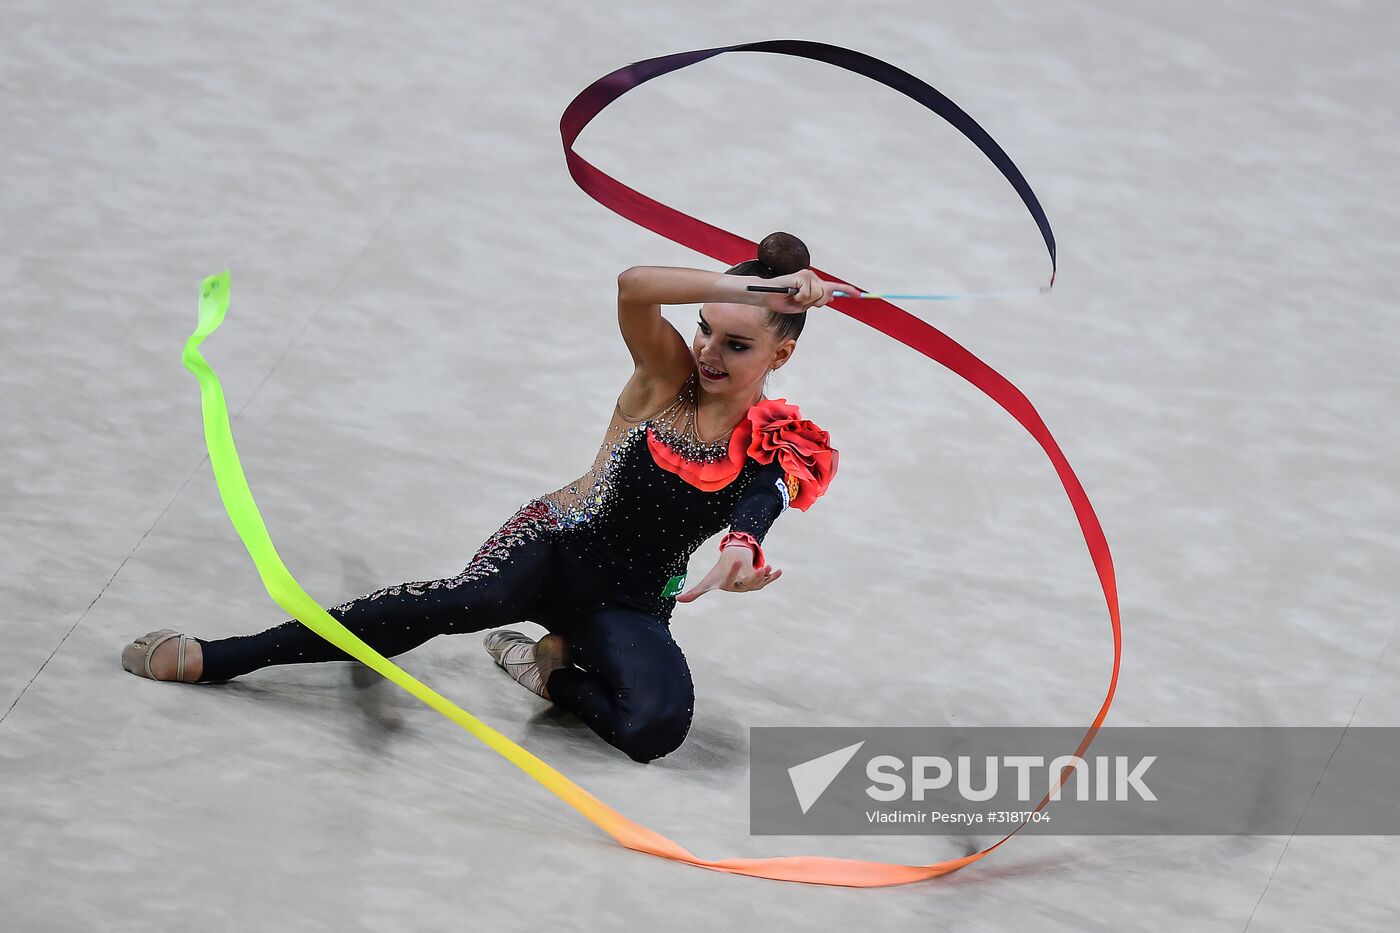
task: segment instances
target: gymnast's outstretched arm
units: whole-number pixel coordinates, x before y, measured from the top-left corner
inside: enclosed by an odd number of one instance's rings
[[[737,592],[749,592],[760,589],[781,576],[782,571],[768,565],[762,551],[761,541],[778,516],[788,507],[784,469],[776,459],[755,472],[734,511],[730,530],[721,540],[721,555],[713,569],[692,589],[676,597],[677,602],[689,602],[711,589],[722,589]]]

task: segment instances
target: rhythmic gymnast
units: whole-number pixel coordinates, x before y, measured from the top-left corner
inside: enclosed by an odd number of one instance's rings
[[[808,248],[791,234],[773,233],[759,245],[758,257],[719,273],[672,267],[632,267],[618,277],[618,320],[636,369],[620,394],[593,467],[578,480],[524,504],[482,546],[456,577],[390,586],[330,608],[328,613],[387,658],[407,651],[436,636],[492,629],[483,644],[496,663],[529,690],[575,714],[602,738],[640,763],[660,758],[680,747],[691,726],[694,692],[689,667],[669,628],[673,607],[714,589],[753,593],[783,575],[767,563],[761,543],[776,518],[790,506],[804,511],[825,492],[838,464],[827,434],[782,399],[763,398],[766,377],[790,361],[810,307],[823,307],[842,284],[823,281],[810,270]],[[121,664],[136,675],[163,681],[216,684],[271,665],[346,660],[346,654],[294,618],[258,634],[205,641],[162,628],[125,646]],[[725,528],[718,561],[699,583],[682,593],[689,558],[700,545]],[[661,314],[659,305],[703,302],[695,336],[690,346]],[[500,625],[533,621],[550,633],[536,641]],[[793,289],[791,294],[749,292],[758,282]]]

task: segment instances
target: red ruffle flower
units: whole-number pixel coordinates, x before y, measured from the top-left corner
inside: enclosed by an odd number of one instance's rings
[[[745,420],[740,422],[732,432],[726,458],[708,463],[695,463],[673,450],[648,431],[647,442],[654,461],[663,468],[679,476],[693,486],[705,491],[714,491],[725,487],[739,475],[747,458],[751,457],[761,464],[771,463],[776,456],[787,475],[791,506],[804,511],[824,493],[837,470],[838,452],[829,446],[829,433],[801,416],[798,407],[787,403],[785,399],[766,399],[751,407]]]
[[[790,505],[805,512],[826,490],[837,471],[838,451],[829,445],[830,435],[810,420],[801,418],[798,406],[787,404],[785,399],[765,399],[750,408],[748,418],[751,434],[746,454],[762,464],[769,464],[776,456],[787,475],[797,480],[798,490],[796,495],[790,497]]]

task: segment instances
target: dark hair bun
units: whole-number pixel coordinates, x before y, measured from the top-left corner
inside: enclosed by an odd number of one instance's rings
[[[804,243],[796,237],[786,232],[774,232],[765,237],[758,246],[757,260],[778,275],[788,275],[810,267],[810,254]]]

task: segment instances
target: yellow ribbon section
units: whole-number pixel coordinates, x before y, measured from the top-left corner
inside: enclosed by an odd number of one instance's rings
[[[278,556],[252,495],[238,457],[220,380],[197,347],[222,324],[229,304],[230,272],[206,277],[201,286],[198,325],[186,342],[181,361],[199,380],[206,443],[220,495],[230,519],[248,551],[271,598],[290,616],[474,735],[627,848],[713,870],[778,880],[861,887],[878,887],[921,880],[942,875],[977,860],[1002,843],[961,858],[919,866],[813,856],[701,860],[671,840],[623,816],[540,759],[408,674],[344,627],[302,589]]]

